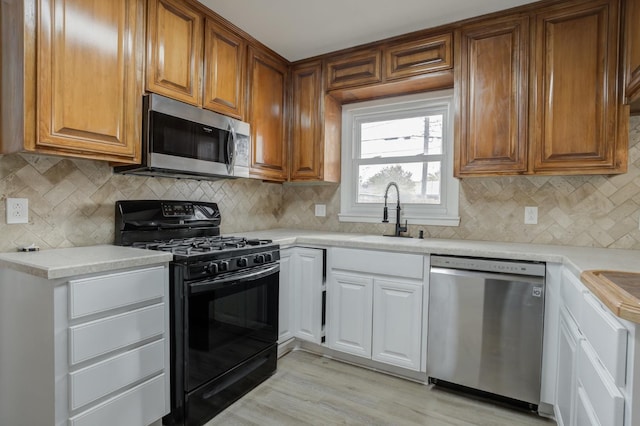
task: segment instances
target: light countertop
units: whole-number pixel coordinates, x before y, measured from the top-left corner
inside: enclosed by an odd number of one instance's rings
[[[158,264],[171,261],[172,257],[170,253],[133,248],[110,245],[100,245],[98,246],[52,249],[30,252],[0,253],[0,268],[9,268],[47,279],[67,278],[85,274],[105,272],[122,269]]]
[[[538,261],[560,263],[566,266],[578,277],[584,270],[599,269],[640,272],[640,250],[630,250],[546,245],[523,243],[490,242],[465,240],[400,238],[348,233],[335,233],[290,229],[273,229],[262,231],[243,233],[238,234],[250,238],[272,239],[284,248],[293,245],[331,246],[395,251],[411,253],[453,255]]]

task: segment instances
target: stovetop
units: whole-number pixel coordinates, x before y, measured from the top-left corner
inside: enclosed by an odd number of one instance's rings
[[[175,262],[206,265],[216,261],[220,271],[230,271],[279,260],[279,245],[273,244],[271,240],[251,239],[233,236],[220,236],[221,215],[216,203],[197,201],[167,200],[128,200],[115,202],[115,244],[169,252],[173,254]],[[212,265],[209,270],[217,269]]]
[[[225,252],[229,252],[229,256],[232,256],[235,249],[254,248],[253,250],[243,250],[243,252],[260,252],[266,249],[273,249],[271,240],[259,239],[248,239],[243,237],[227,236],[204,236],[200,237],[180,238],[164,240],[158,240],[142,242],[134,242],[131,246],[135,248],[139,248],[169,252],[174,254],[174,258],[179,259],[191,259],[197,256]]]

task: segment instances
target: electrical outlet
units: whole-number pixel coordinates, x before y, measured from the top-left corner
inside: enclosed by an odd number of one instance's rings
[[[315,216],[320,217],[325,217],[326,215],[326,205],[324,204],[315,204]]]
[[[537,224],[538,222],[538,207],[532,206],[534,207],[528,206],[530,207],[525,207],[524,220],[524,224]]]
[[[28,223],[28,199],[24,198],[6,198],[6,220],[7,224],[13,224]]]

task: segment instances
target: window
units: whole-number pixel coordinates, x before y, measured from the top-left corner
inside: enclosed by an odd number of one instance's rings
[[[339,216],[341,221],[354,222],[381,222],[385,191],[390,182],[395,182],[399,188],[402,211],[400,218],[414,224],[457,226],[459,222],[458,211],[458,181],[453,178],[453,102],[451,90],[352,104],[343,106],[341,211]],[[395,221],[395,208],[398,198],[394,187],[388,191],[389,221]]]

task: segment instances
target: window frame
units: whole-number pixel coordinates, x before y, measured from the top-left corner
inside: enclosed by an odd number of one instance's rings
[[[400,194],[402,221],[407,220],[409,224],[448,226],[459,226],[459,182],[453,175],[453,137],[454,103],[453,90],[444,90],[343,105],[342,122],[341,200],[339,218],[339,222],[354,222],[377,223],[381,222],[384,203],[357,203],[358,185],[358,165],[363,164],[393,164],[408,160],[415,160],[416,156],[385,157],[377,159],[360,159],[360,144],[354,143],[360,132],[360,123],[371,121],[375,118],[384,119],[415,116],[419,113],[443,113],[442,154],[418,155],[424,158],[441,157],[441,203],[437,205],[433,204],[414,204],[404,203]],[[388,198],[389,220],[395,222],[396,208],[396,200],[395,191],[391,191]]]

